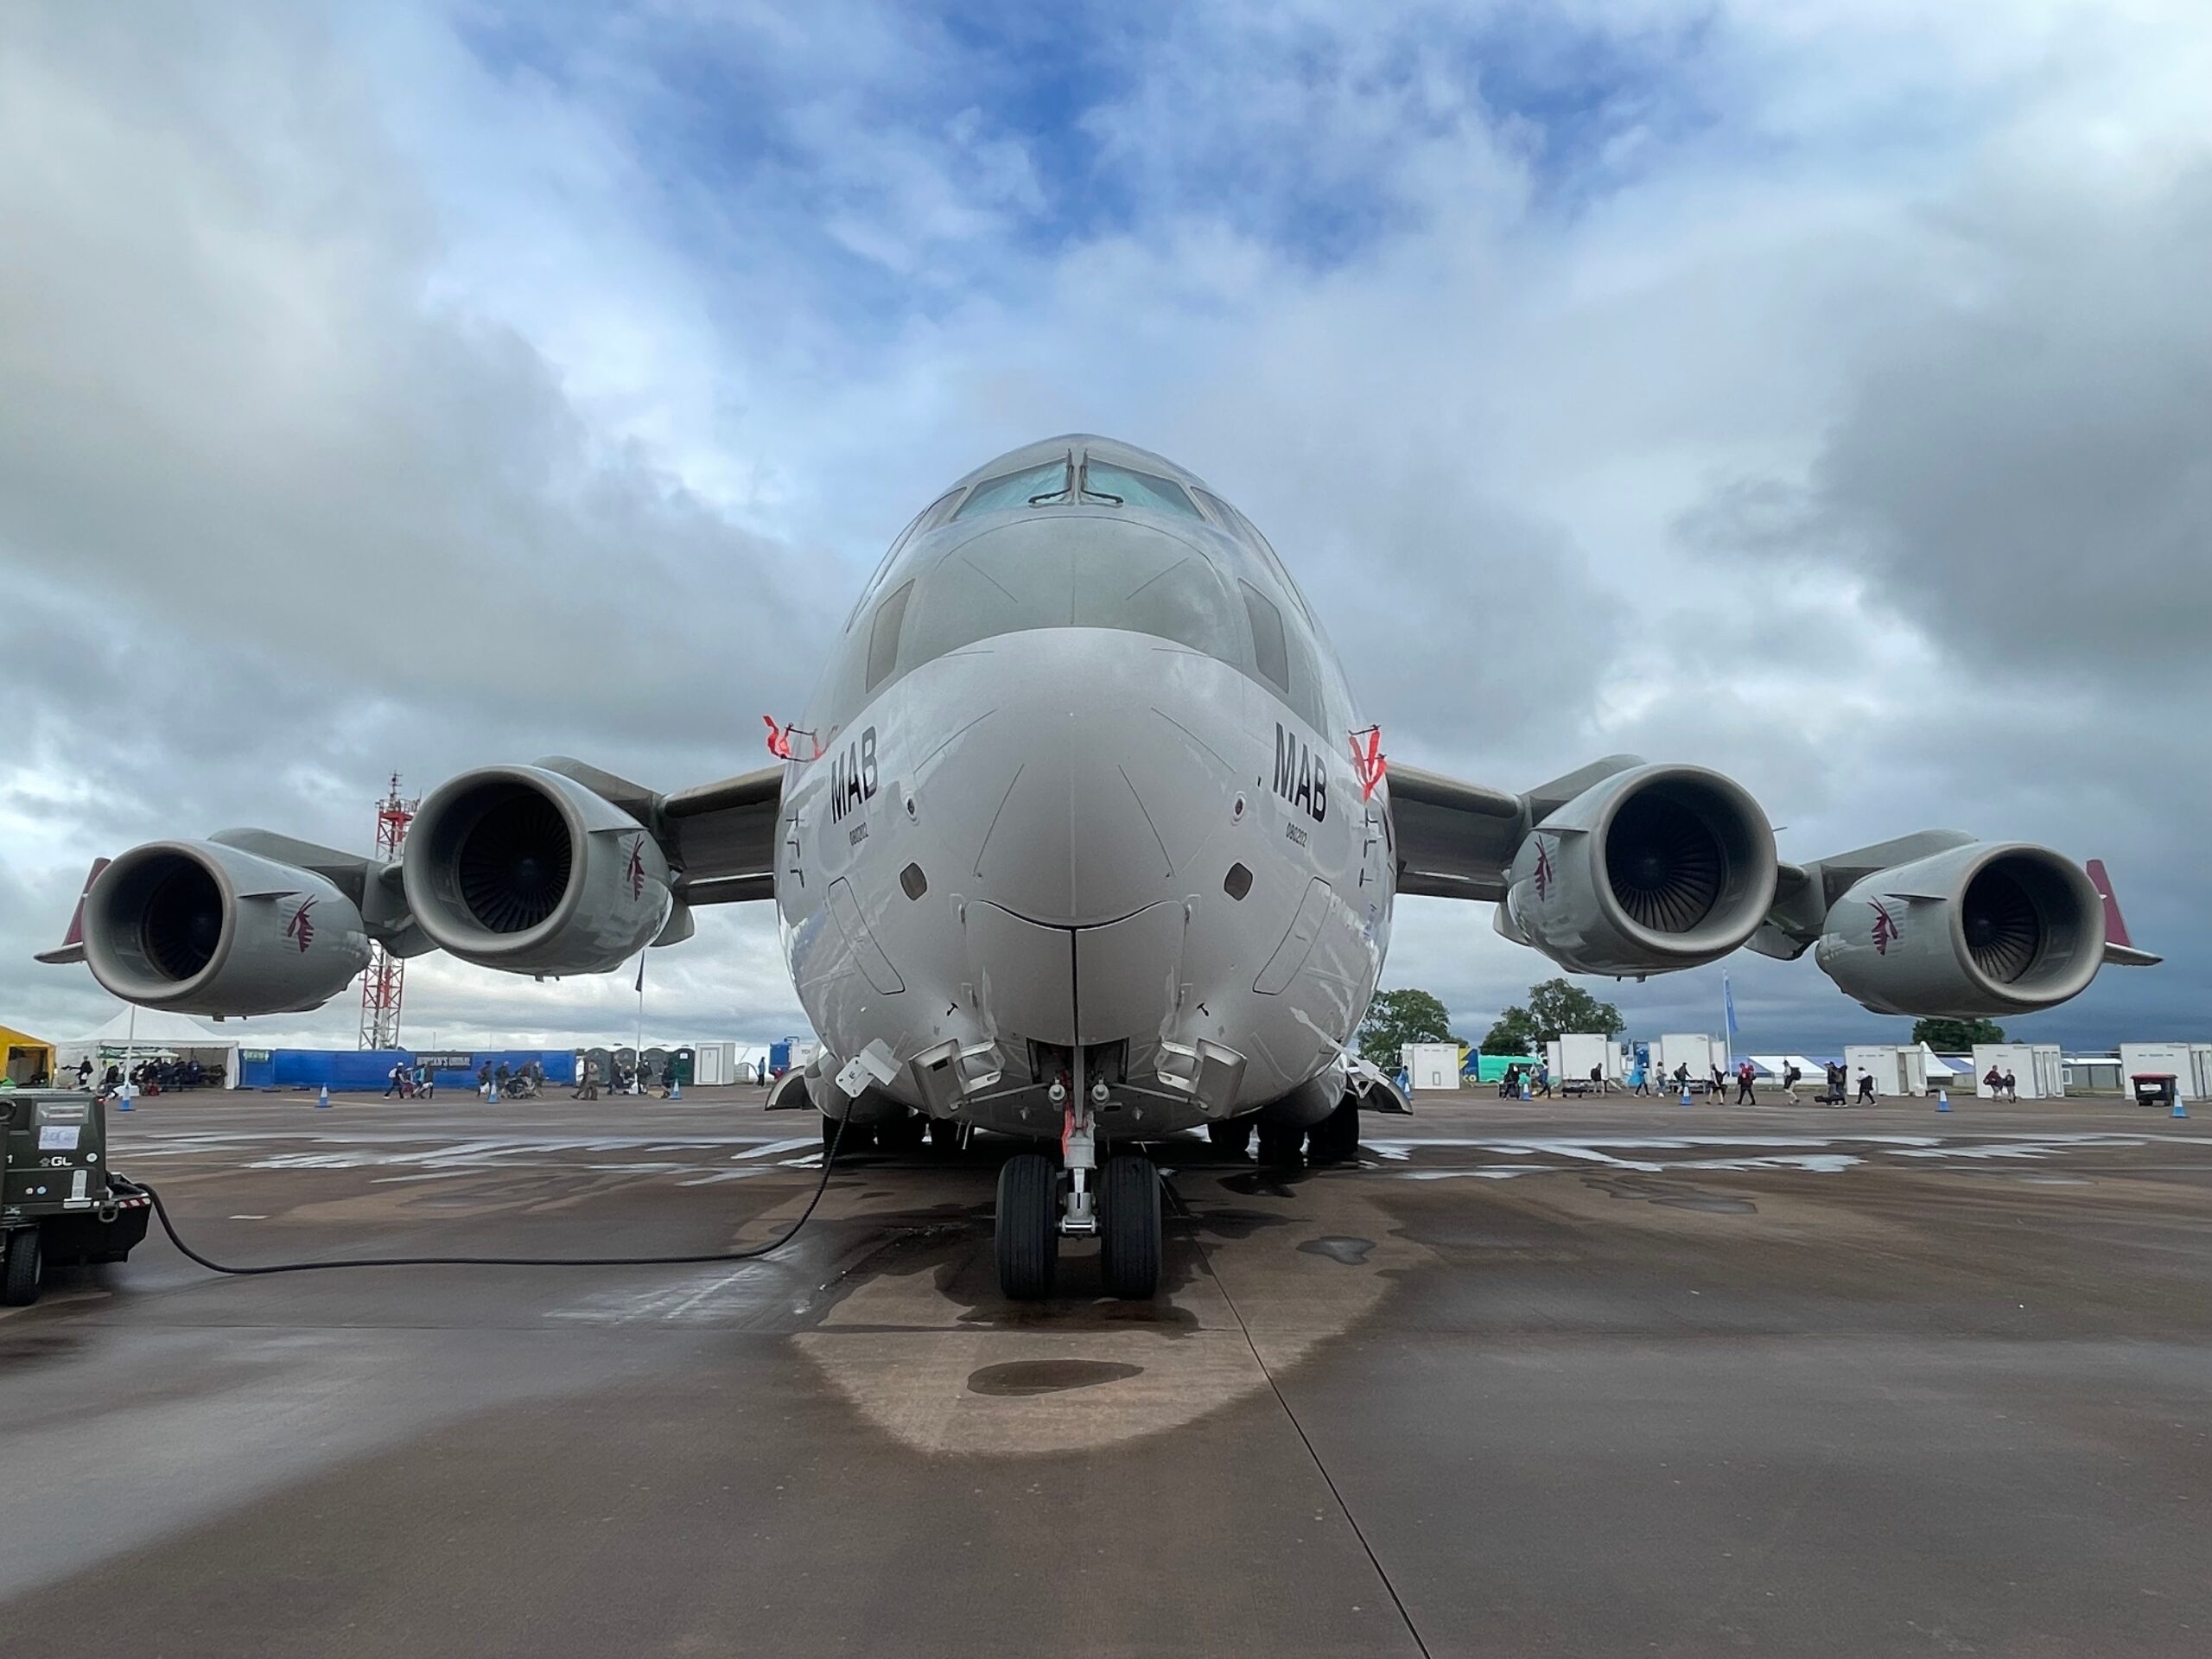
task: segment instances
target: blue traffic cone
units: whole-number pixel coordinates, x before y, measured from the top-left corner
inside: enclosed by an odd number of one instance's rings
[[[316,1103],[317,1109],[328,1109],[331,1104],[329,1090],[327,1084],[321,1087]]]
[[[680,1081],[672,1077],[671,1081],[669,1091],[667,1098],[671,1101],[680,1099]]]
[[[2184,1103],[2182,1097],[2177,1093],[2171,1112],[2171,1117],[2177,1119],[2186,1119],[2189,1115]]]
[[[1949,1113],[1951,1109],[1947,1090],[1939,1090],[1938,1104],[1936,1109],[1939,1113]]]
[[[124,1090],[118,1092],[116,1098],[116,1109],[121,1111],[130,1111],[134,1109],[131,1093],[128,1090]]]
[[[1689,1107],[1692,1103],[1692,1096],[1688,1087],[1686,1083],[1682,1087],[1680,1097],[1680,1104],[1684,1107]]]

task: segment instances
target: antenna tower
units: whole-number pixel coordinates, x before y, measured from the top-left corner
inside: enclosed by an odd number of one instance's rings
[[[363,977],[359,1046],[362,1050],[391,1050],[398,1046],[405,962],[392,956],[381,943],[373,943],[371,960]],[[388,863],[398,857],[420,799],[404,799],[400,795],[398,776],[392,774],[387,796],[378,806],[376,850],[378,861]]]

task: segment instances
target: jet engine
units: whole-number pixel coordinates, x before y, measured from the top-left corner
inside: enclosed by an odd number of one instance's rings
[[[559,975],[610,970],[662,933],[671,912],[671,870],[653,836],[638,820],[570,778],[539,767],[515,766],[478,769],[448,780],[423,802],[410,827],[403,870],[404,888],[412,917],[434,944],[464,961],[510,971]]]
[[[1533,945],[1572,972],[1638,976],[1696,967],[1717,959],[1741,945],[1762,923],[1774,898],[1778,868],[1771,828],[1761,807],[1741,786],[1719,773],[1688,766],[1640,766],[1605,779],[1548,816],[1523,841],[1508,872],[1508,894],[1497,914],[1498,931]]]
[[[83,925],[85,958],[99,982],[118,998],[148,1007],[199,1014],[245,1015],[314,1009],[343,988],[367,965],[372,950],[360,912],[351,899],[322,876],[215,842],[171,841],[144,844],[118,856],[102,871],[86,896]]]
[[[2050,849],[2023,843],[1972,843],[1866,876],[1851,887],[1828,911],[1815,959],[1840,988],[1874,1012],[1904,1015],[1975,1017],[2023,1014],[2054,1006],[2088,988],[2103,959],[2103,903],[2082,869]]]

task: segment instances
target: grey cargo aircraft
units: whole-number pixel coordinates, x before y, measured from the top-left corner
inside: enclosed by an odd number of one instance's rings
[[[403,957],[439,947],[470,963],[540,976],[609,971],[642,947],[688,938],[698,906],[772,901],[796,990],[822,1041],[819,1060],[779,1080],[771,1103],[820,1112],[827,1140],[951,1145],[971,1126],[1043,1143],[1006,1161],[997,1185],[995,1257],[1007,1296],[1049,1296],[1061,1236],[1096,1234],[1109,1294],[1149,1297],[1160,1272],[1160,1185],[1144,1144],[1190,1128],[1272,1161],[1351,1154],[1363,1109],[1405,1109],[1392,1082],[1348,1050],[1377,982],[1398,893],[1491,902],[1497,931],[1577,973],[1639,976],[1705,965],[1741,947],[1793,959],[1807,950],[1847,994],[1885,1014],[2009,1014],[2049,1007],[2082,991],[2105,961],[2140,963],[2108,899],[2077,864],[2045,848],[1932,831],[1798,865],[1779,861],[1769,819],[1743,787],[1712,770],[1615,755],[1518,794],[1386,762],[1314,611],[1254,524],[1188,470],[1126,443],[1078,435],[1033,442],[984,465],[931,502],[900,534],[855,601],[802,717],[768,732],[774,766],[667,795],[565,758],[467,772],[427,798],[396,866],[250,829],[140,846],[96,868],[66,945],[41,959],[86,962],[107,990],[142,1006],[224,1017],[313,1009],[347,986],[378,941]]]

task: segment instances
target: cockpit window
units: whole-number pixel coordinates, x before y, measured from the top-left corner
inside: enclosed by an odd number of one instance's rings
[[[1150,509],[1195,518],[1202,517],[1185,490],[1173,480],[1087,456],[1080,485],[1080,496],[1085,501],[1098,501]]]
[[[1277,606],[1249,583],[1240,580],[1238,585],[1242,591],[1251,626],[1255,649],[1255,664],[1259,673],[1287,699],[1291,692],[1289,654],[1283,619]]]
[[[975,486],[953,518],[963,518],[982,513],[1065,499],[1072,488],[1071,458],[1064,456],[1052,461],[980,482]]]
[[[896,667],[900,636],[906,612],[915,584],[910,580],[890,594],[877,611],[872,628],[868,660],[867,689],[871,692],[889,678]]]

